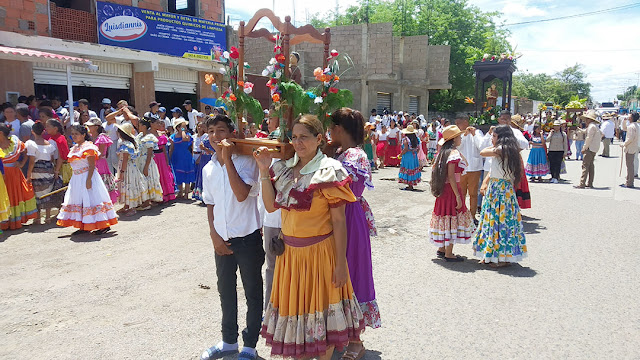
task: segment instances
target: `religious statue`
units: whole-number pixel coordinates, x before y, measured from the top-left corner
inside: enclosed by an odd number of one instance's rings
[[[300,85],[301,85],[302,80],[302,76],[300,68],[298,67],[298,63],[300,59],[300,55],[296,52],[292,52],[290,55],[289,63],[290,61],[289,70],[289,78],[293,81]]]
[[[493,108],[495,107],[497,103],[498,91],[495,84],[492,84],[490,88],[488,88],[486,93],[487,101],[487,107]]]

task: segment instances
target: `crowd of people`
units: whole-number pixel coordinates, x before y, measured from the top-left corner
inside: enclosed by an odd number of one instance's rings
[[[124,100],[118,101],[114,109],[109,98],[103,99],[99,112],[91,110],[87,99],[81,99],[73,105],[73,113],[69,113],[69,103],[64,108],[59,98],[41,99],[31,96],[19,98],[17,106],[10,103],[1,104],[0,143],[3,176],[0,182],[0,225],[3,230],[20,228],[30,220],[35,224],[55,222],[61,226],[78,228],[74,234],[92,231],[98,235],[105,233],[117,222],[118,215],[131,216],[159,204],[190,197],[202,201],[202,169],[214,152],[204,128],[204,118],[224,112],[221,108],[204,107],[206,114],[195,111],[190,100],[184,101],[183,108],[173,107],[171,120],[166,115],[166,109],[154,101],[149,104],[149,111],[141,114]],[[123,205],[116,211],[114,206]],[[56,208],[57,214],[51,215]]]
[[[345,107],[332,113],[327,129],[314,115],[300,115],[293,123],[290,136],[295,153],[291,159],[273,159],[266,146],[255,150],[252,156],[236,153],[233,137],[280,138],[279,119],[274,108],[267,109],[260,125],[247,125],[243,133],[221,108],[212,108],[210,115],[196,112],[189,101],[171,109],[172,119],[166,118],[166,109],[154,100],[143,116],[121,99],[113,109],[108,98],[99,114],[88,110],[87,100],[80,100],[73,116],[50,103],[40,102],[36,119],[28,104],[4,105],[4,123],[0,125],[0,145],[4,176],[0,177],[0,217],[3,229],[15,229],[31,219],[52,221],[51,209],[58,208],[57,225],[78,228],[77,232],[106,233],[120,216],[130,216],[158,204],[191,197],[206,205],[211,240],[214,248],[218,290],[222,309],[221,341],[204,351],[200,358],[207,360],[237,353],[240,360],[257,359],[256,344],[262,335],[274,356],[329,359],[337,348],[344,360],[360,360],[366,351],[360,335],[366,327],[377,328],[382,325],[375,289],[371,253],[371,238],[377,235],[373,213],[362,193],[373,188],[372,169],[399,165],[398,181],[411,190],[420,182],[423,167],[432,166],[430,185],[435,202],[428,233],[430,242],[438,248],[434,256],[448,262],[465,261],[453,251],[454,245],[470,244],[481,263],[497,268],[522,260],[528,254],[520,210],[532,206],[527,180],[535,181],[550,173],[556,181],[571,144],[559,121],[547,135],[535,124],[529,129],[527,120],[504,111],[486,135],[469,124],[468,116],[457,116],[454,125],[445,120],[385,112],[382,118],[373,111],[368,123],[360,112]],[[604,134],[597,125],[601,117],[590,111],[580,117],[584,123],[573,137],[583,153],[583,186],[593,186],[593,159]],[[633,163],[638,141],[637,114],[632,114],[625,126],[627,146],[627,164]],[[246,327],[242,332],[243,348],[239,347],[237,276],[239,268],[247,304]],[[525,165],[520,152],[532,148]],[[266,260],[265,280],[261,271]]]

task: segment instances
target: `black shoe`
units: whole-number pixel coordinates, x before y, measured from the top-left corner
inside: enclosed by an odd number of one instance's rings
[[[74,235],[78,235],[88,233],[88,231],[84,230],[80,230],[80,229],[75,231],[71,234]]]
[[[97,235],[101,235],[109,231],[110,231],[110,227],[105,228],[101,229],[94,231],[93,230],[93,234]]]

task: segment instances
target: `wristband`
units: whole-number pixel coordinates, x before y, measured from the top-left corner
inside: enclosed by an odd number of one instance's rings
[[[269,177],[261,177],[260,179],[261,181],[265,180],[269,180],[270,182],[271,178]]]

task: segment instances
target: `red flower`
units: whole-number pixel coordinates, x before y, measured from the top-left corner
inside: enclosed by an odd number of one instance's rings
[[[285,58],[284,54],[279,54],[275,56],[276,60],[277,61],[280,63],[284,63],[285,62]]]
[[[323,97],[323,98],[327,96],[327,93],[326,92],[322,92],[321,96]]]
[[[337,88],[333,87],[331,87],[330,89],[329,87],[329,92],[335,94],[337,94],[339,90]]]
[[[237,100],[237,96],[236,98],[235,94],[231,94],[229,98],[230,98],[231,101],[235,101]]]
[[[239,52],[237,48],[232,46],[229,52],[231,58],[236,59],[238,59],[239,55]]]
[[[333,51],[332,49],[330,53],[332,57],[337,57],[339,55],[338,51],[334,49]]]

